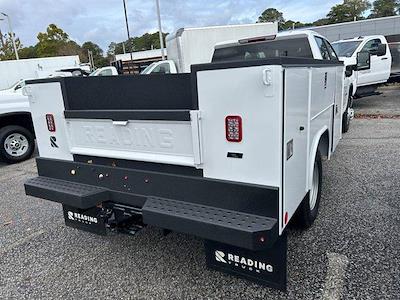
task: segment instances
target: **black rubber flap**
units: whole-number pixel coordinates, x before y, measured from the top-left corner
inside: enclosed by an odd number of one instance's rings
[[[27,180],[25,184],[25,190],[26,194],[32,196],[49,200],[78,208],[85,209],[93,207],[105,201],[110,200],[108,190],[100,187],[83,184],[62,180],[41,176]]]
[[[203,238],[253,250],[264,249],[272,246],[278,236],[277,229],[277,220],[273,218],[244,213],[215,207],[207,206],[169,199],[153,197],[149,197],[145,203],[143,210],[143,219],[144,223],[171,230],[195,235]]]
[[[271,248],[260,251],[254,251],[221,243],[205,240],[205,248],[207,266],[215,270],[230,274],[270,287],[282,290],[286,290],[287,276],[287,236],[285,232],[283,235],[279,237],[275,243]]]

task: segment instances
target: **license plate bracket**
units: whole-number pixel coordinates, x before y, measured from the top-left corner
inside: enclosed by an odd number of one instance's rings
[[[106,230],[105,221],[103,215],[103,209],[98,207],[94,207],[89,209],[81,209],[65,205],[63,205],[63,210],[65,222],[66,225],[74,228],[82,230],[101,235],[106,235]]]

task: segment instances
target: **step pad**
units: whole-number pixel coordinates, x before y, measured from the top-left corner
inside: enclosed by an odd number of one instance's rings
[[[33,196],[57,202],[78,208],[85,209],[93,207],[105,201],[109,201],[109,193],[107,189],[100,187],[62,180],[41,176],[39,176],[28,180],[25,184],[25,190],[27,195]]]
[[[196,235],[206,239],[218,241],[254,250],[267,247],[274,242],[277,231],[277,220],[273,218],[261,216],[214,207],[202,205],[181,201],[155,197],[149,197],[146,202],[143,208],[143,218],[145,223],[172,230]],[[263,236],[264,242],[259,241]]]

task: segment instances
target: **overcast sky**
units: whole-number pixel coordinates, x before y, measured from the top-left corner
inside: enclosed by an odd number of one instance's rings
[[[16,36],[20,38],[24,46],[36,44],[37,33],[45,30],[48,24],[55,23],[70,35],[70,38],[81,44],[89,40],[99,44],[106,51],[111,41],[121,41],[126,39],[126,33],[124,20],[122,0],[0,0],[0,11],[10,15]],[[273,1],[251,0],[160,0],[163,27],[163,31],[171,32],[182,27],[250,23],[254,23],[265,8],[274,7],[283,12],[284,18],[306,22],[313,21],[325,16],[332,6],[343,1],[327,0],[289,0]],[[157,31],[157,24],[155,10],[155,0],[127,0],[129,24],[132,36],[141,35],[146,32],[152,32]],[[8,30],[6,21],[0,21],[0,28],[3,32]]]

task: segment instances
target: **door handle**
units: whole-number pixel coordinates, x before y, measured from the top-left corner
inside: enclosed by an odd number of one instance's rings
[[[385,57],[383,58],[380,59],[382,60],[387,60],[389,58]]]
[[[263,81],[264,85],[267,85],[268,86],[272,84],[272,70],[270,69],[264,69],[263,72]]]
[[[128,123],[128,121],[113,121],[113,123],[112,121],[113,125],[118,126],[126,126]]]

